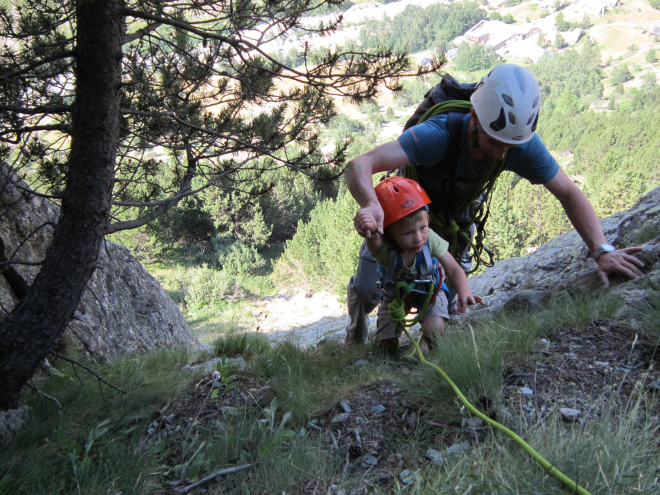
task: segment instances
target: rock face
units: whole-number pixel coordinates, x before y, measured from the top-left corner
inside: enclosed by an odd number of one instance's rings
[[[546,244],[528,256],[500,261],[480,275],[470,278],[471,291],[485,298],[487,308],[475,312],[494,311],[504,308],[511,309],[532,309],[539,306],[550,293],[568,289],[577,289],[586,291],[599,289],[603,286],[598,277],[595,262],[589,255],[588,249],[574,229]],[[660,295],[660,187],[645,195],[632,209],[610,216],[600,222],[608,242],[619,248],[641,245],[644,250],[636,256],[645,263],[645,276],[636,280],[629,280],[623,277],[611,276],[610,280],[613,292],[622,296],[625,304],[617,317],[633,321],[638,308],[649,304]]]
[[[66,343],[79,347],[96,360],[105,361],[126,353],[147,351],[158,347],[196,343],[184,318],[177,306],[154,279],[124,246],[108,243],[100,253],[97,266],[65,335]],[[58,208],[46,198],[24,196],[23,183],[7,181],[7,171],[3,168],[0,175],[0,261],[13,260],[39,262],[44,258],[58,215]],[[12,265],[0,267],[0,318],[4,318],[13,309],[32,283],[40,266]]]

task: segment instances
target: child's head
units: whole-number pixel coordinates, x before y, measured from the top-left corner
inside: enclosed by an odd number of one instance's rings
[[[396,221],[386,228],[386,232],[401,250],[405,252],[420,252],[428,239],[429,233],[429,229],[428,225],[429,221],[428,213],[425,206]]]
[[[428,216],[426,205],[430,203],[430,199],[423,189],[414,181],[402,177],[394,176],[382,181],[374,188],[384,213],[384,227],[389,235],[403,251],[421,251],[428,238]]]

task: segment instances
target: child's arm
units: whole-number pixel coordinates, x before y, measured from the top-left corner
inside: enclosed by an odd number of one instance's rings
[[[439,260],[446,273],[448,278],[452,281],[457,290],[458,295],[457,308],[457,313],[464,313],[467,309],[468,305],[473,305],[479,303],[483,304],[484,302],[480,296],[473,296],[470,290],[467,278],[463,270],[450,253],[446,252]]]
[[[375,218],[371,212],[367,210],[359,210],[356,214],[354,221],[355,226],[358,231],[368,231],[372,232],[371,238],[365,238],[366,245],[371,254],[374,256],[378,255],[382,250],[385,244],[383,239],[382,234],[377,233],[377,223]]]

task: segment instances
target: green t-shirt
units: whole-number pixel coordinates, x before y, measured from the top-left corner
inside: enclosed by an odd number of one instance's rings
[[[447,253],[448,247],[448,243],[437,234],[433,230],[429,229],[429,234],[428,243],[431,256],[436,258],[439,260],[443,255]],[[412,267],[407,267],[404,265],[395,273],[393,277],[395,281],[404,278],[418,278],[418,273],[413,260]],[[387,243],[380,253],[376,254],[372,253],[372,254],[380,266],[387,270],[389,259],[389,247]],[[405,269],[404,277],[400,276]]]

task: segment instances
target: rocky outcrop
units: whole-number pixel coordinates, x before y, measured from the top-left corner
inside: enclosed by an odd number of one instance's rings
[[[550,293],[568,289],[573,290],[599,290],[602,286],[597,274],[595,262],[589,255],[588,249],[574,229],[546,244],[533,253],[521,258],[513,258],[497,262],[494,267],[488,269],[482,274],[469,279],[472,292],[484,296],[487,307],[475,313],[495,311],[504,308],[517,309],[538,307]],[[644,250],[636,256],[645,263],[645,276],[636,280],[631,280],[618,276],[610,277],[613,292],[623,297],[624,305],[618,316],[633,323],[639,309],[653,303],[660,295],[660,187],[646,194],[632,209],[611,216],[601,221],[604,233],[608,241],[618,248],[640,245]]]
[[[138,351],[142,352],[164,346],[185,345],[196,342],[180,310],[158,283],[131,254],[125,247],[107,242],[99,257],[96,268],[64,337],[65,344],[79,347],[95,360],[105,361],[124,354]],[[48,199],[25,194],[24,184],[13,179],[7,181],[7,171],[3,168],[0,177],[0,262],[9,260],[37,263],[44,259],[58,215],[58,208]],[[11,264],[0,267],[0,318],[4,318],[13,309],[32,283],[40,266]]]

